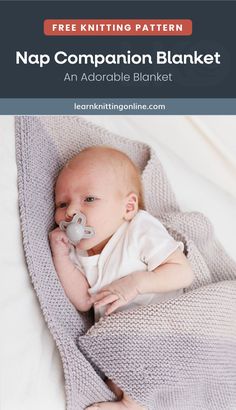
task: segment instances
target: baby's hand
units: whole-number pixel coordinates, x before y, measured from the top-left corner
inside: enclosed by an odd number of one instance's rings
[[[135,298],[139,294],[138,289],[137,282],[135,274],[129,274],[127,276],[117,280],[106,286],[100,290],[97,294],[92,296],[92,303],[94,303],[95,307],[99,307],[109,305],[106,310],[104,314],[108,315],[115,311],[118,308],[125,305]]]
[[[70,246],[69,241],[65,233],[58,227],[57,228],[50,232],[49,235],[49,240],[51,248],[52,254],[54,256],[68,256],[69,254],[69,250]]]

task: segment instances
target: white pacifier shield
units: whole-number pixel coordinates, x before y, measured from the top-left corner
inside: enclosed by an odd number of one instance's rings
[[[67,226],[66,231],[67,236],[72,243],[77,243],[83,238],[84,234],[84,226],[81,226],[83,225],[76,223],[74,223]]]
[[[65,231],[68,238],[71,243],[76,246],[80,241],[81,239],[85,239],[90,238],[95,235],[95,232],[93,228],[89,226],[85,226],[86,224],[86,218],[84,214],[80,213],[79,213],[75,215],[74,216],[71,222],[61,221],[59,225],[59,226],[62,231]]]

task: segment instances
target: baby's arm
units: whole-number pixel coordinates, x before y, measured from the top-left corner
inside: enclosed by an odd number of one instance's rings
[[[169,292],[187,287],[192,283],[194,277],[193,272],[184,254],[178,248],[160,265],[152,271],[142,271],[134,272],[120,279],[113,282],[109,285],[105,286],[97,295],[93,296],[93,301],[97,307],[107,305],[109,305],[105,314],[109,314],[118,308],[128,303],[140,294]]]
[[[90,296],[88,292],[89,286],[87,281],[85,277],[81,271],[77,269],[69,258],[69,244],[68,239],[65,233],[60,230],[60,228],[55,228],[49,235],[50,244],[55,268],[61,283],[67,296],[71,302],[78,310],[83,312],[90,310],[92,304]]]
[[[177,249],[160,265],[152,271],[139,272],[135,272],[134,274],[137,283],[138,293],[142,294],[147,293],[156,293],[169,292],[190,286],[191,283],[193,282],[194,276],[193,272],[185,256],[181,250]]]

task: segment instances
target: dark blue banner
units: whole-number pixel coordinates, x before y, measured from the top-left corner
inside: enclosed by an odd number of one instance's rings
[[[0,98],[232,98],[236,97],[236,83],[235,79],[236,65],[235,45],[236,31],[235,19],[236,13],[236,3],[231,1],[220,1],[213,3],[209,1],[178,1],[140,1],[136,3],[129,1],[121,2],[93,1],[59,1],[35,2],[23,1],[1,1],[0,6],[0,32],[1,36],[0,51],[1,74],[0,79]],[[71,35],[44,35],[44,20],[51,20],[71,19],[80,21],[96,19],[106,20],[111,23],[114,19],[141,19],[145,22],[151,19],[184,19],[192,21],[192,35],[187,35],[148,35],[144,31],[132,36],[123,34],[119,36],[111,35],[102,36],[95,33],[81,36]]]

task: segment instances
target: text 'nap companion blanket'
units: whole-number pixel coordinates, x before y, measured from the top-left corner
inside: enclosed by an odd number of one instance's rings
[[[215,239],[211,225],[204,216],[196,212],[184,213],[180,211],[170,186],[155,152],[146,145],[117,136],[78,117],[71,116],[41,117],[16,117],[16,144],[18,175],[19,201],[25,253],[29,271],[46,321],[58,347],[63,362],[68,410],[80,410],[95,402],[115,400],[114,396],[103,380],[103,374],[110,378],[125,392],[150,410],[236,410],[236,265]],[[80,314],[67,299],[58,279],[51,256],[47,233],[54,228],[54,184],[58,173],[68,159],[85,147],[100,144],[110,145],[127,153],[142,171],[146,209],[163,223],[174,238],[184,243],[186,254],[195,274],[195,280],[191,287],[180,297],[155,305],[143,306],[134,310],[115,313],[91,327],[91,320],[87,314]]]

